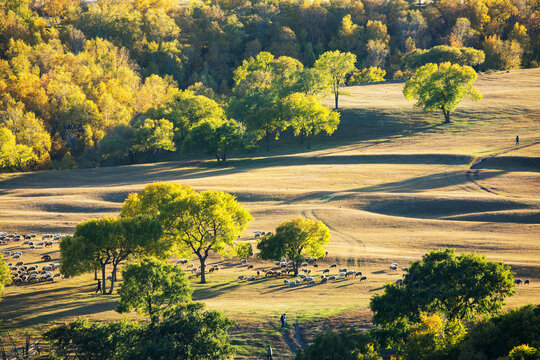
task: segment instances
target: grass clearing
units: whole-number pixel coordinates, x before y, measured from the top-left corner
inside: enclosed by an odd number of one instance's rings
[[[260,152],[249,158],[237,157],[221,168],[212,161],[188,160],[107,168],[8,174],[0,174],[0,232],[72,232],[78,222],[95,217],[117,215],[126,196],[153,181],[179,182],[200,189],[217,189],[233,193],[251,212],[255,220],[241,238],[254,244],[253,230],[272,231],[280,222],[299,216],[322,220],[329,227],[332,237],[328,248],[329,256],[314,273],[333,263],[360,270],[369,278],[363,283],[353,279],[307,288],[285,289],[282,279],[259,279],[253,283],[235,282],[238,275],[253,275],[271,264],[254,260],[255,270],[247,270],[235,259],[212,258],[209,263],[220,263],[223,270],[208,276],[209,283],[201,287],[192,276],[195,299],[205,302],[209,308],[222,310],[238,323],[232,332],[233,342],[239,346],[238,358],[247,359],[259,355],[270,342],[280,358],[291,358],[278,325],[280,313],[286,312],[290,323],[302,323],[303,335],[308,340],[324,329],[352,326],[369,326],[370,316],[367,306],[372,295],[401,276],[401,272],[388,270],[389,263],[398,262],[404,266],[431,249],[453,247],[461,251],[475,251],[493,260],[501,260],[511,265],[519,277],[531,279],[531,285],[518,287],[516,295],[508,300],[508,307],[540,302],[540,198],[538,192],[540,181],[540,145],[534,145],[540,138],[540,69],[481,75],[477,83],[485,98],[479,104],[465,103],[452,117],[453,124],[442,126],[442,114],[420,112],[402,97],[400,83],[359,86],[348,89],[351,95],[340,97],[342,122],[334,137],[316,137],[309,151],[289,134],[284,134],[281,143],[272,145],[272,153]],[[50,325],[84,315],[95,321],[115,320],[126,316],[114,312],[115,298],[93,295],[93,273],[52,283],[7,287],[1,305],[1,323],[19,338],[26,332],[38,335]],[[60,254],[56,244],[53,249],[25,250],[22,261],[39,264],[41,255],[49,253],[57,263]],[[476,169],[469,169],[474,159],[497,155]],[[20,243],[0,246],[1,250],[18,250]],[[522,145],[516,148],[513,141],[518,133]],[[134,313],[129,318],[143,319]]]

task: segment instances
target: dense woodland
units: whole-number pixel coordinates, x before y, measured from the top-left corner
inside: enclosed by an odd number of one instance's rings
[[[472,66],[478,71],[537,67],[540,61],[540,2],[535,0],[438,0],[433,2],[394,0],[338,0],[324,1],[266,0],[225,0],[180,4],[172,0],[101,0],[97,1],[59,0],[0,0],[0,169],[8,171],[85,166],[100,166],[149,161],[166,152],[202,150],[223,163],[230,151],[253,149],[256,141],[277,138],[280,132],[290,128],[302,140],[323,131],[330,135],[339,124],[339,113],[322,110],[319,100],[322,94],[343,85],[390,79],[408,79],[421,64],[445,61]],[[336,50],[351,55],[354,66],[347,68],[344,82],[332,83],[325,72],[322,56]],[[320,119],[317,123],[306,121],[313,118]]]

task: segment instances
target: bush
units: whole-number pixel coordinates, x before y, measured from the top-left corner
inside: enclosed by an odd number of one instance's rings
[[[350,85],[364,84],[366,83],[381,82],[385,80],[386,71],[380,68],[376,67],[372,67],[368,68],[365,68],[358,72],[354,72],[351,76],[348,83]]]

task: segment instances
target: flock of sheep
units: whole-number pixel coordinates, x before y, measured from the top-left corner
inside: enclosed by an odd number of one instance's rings
[[[60,269],[60,264],[56,263],[49,263],[44,265],[34,264],[26,264],[21,259],[23,256],[23,251],[15,251],[3,250],[2,254],[10,270],[13,284],[18,285],[25,283],[54,281],[55,278],[61,278],[60,272],[53,272]],[[21,242],[21,246],[27,246],[29,250],[52,247],[54,243],[60,240],[63,235],[59,234],[41,234],[41,241],[36,240],[37,234],[9,234],[5,232],[0,232],[0,245],[4,245]],[[51,256],[45,253],[41,258],[42,261],[51,262]],[[12,262],[8,262],[10,258]]]

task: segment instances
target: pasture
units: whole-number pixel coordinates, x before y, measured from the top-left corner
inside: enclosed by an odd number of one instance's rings
[[[401,96],[402,83],[376,84],[347,88],[348,95],[340,96],[342,123],[333,137],[315,137],[310,150],[287,134],[267,152],[260,152],[248,158],[236,158],[220,168],[212,161],[190,160],[105,168],[6,174],[0,174],[0,231],[24,233],[71,233],[78,222],[95,217],[116,216],[126,196],[153,181],[179,182],[199,190],[214,189],[232,193],[250,210],[254,220],[241,238],[255,245],[253,230],[273,231],[280,222],[300,216],[321,220],[329,227],[332,235],[327,257],[312,272],[318,276],[330,263],[364,272],[368,280],[349,279],[308,287],[286,288],[281,279],[261,276],[251,283],[235,281],[238,275],[253,276],[255,272],[273,266],[269,261],[249,260],[255,267],[249,270],[236,259],[213,257],[208,263],[219,263],[222,269],[208,276],[208,285],[199,285],[193,275],[194,299],[205,302],[209,308],[222,310],[238,323],[232,333],[233,343],[239,345],[239,358],[255,358],[271,342],[279,358],[290,358],[290,353],[279,328],[279,314],[287,313],[289,324],[299,323],[305,339],[309,340],[320,330],[330,327],[369,326],[368,299],[386,283],[397,280],[403,272],[390,270],[388,264],[395,262],[405,266],[429,250],[450,247],[463,251],[475,252],[511,265],[518,277],[530,279],[531,285],[518,286],[516,295],[508,300],[508,307],[540,302],[540,97],[540,69],[482,74],[476,84],[485,97],[480,103],[465,102],[453,115],[451,124],[442,125],[442,113],[421,113]],[[123,316],[114,311],[116,295],[108,297],[94,295],[93,272],[79,277],[43,283],[6,287],[0,313],[1,324],[17,336],[29,332],[37,336],[50,325],[84,315],[93,320],[119,319]],[[29,250],[18,242],[0,246],[0,251],[22,249],[25,264],[43,263],[39,257],[50,253],[53,262],[59,262],[58,247]],[[516,134],[521,138],[520,147],[514,144]]]

